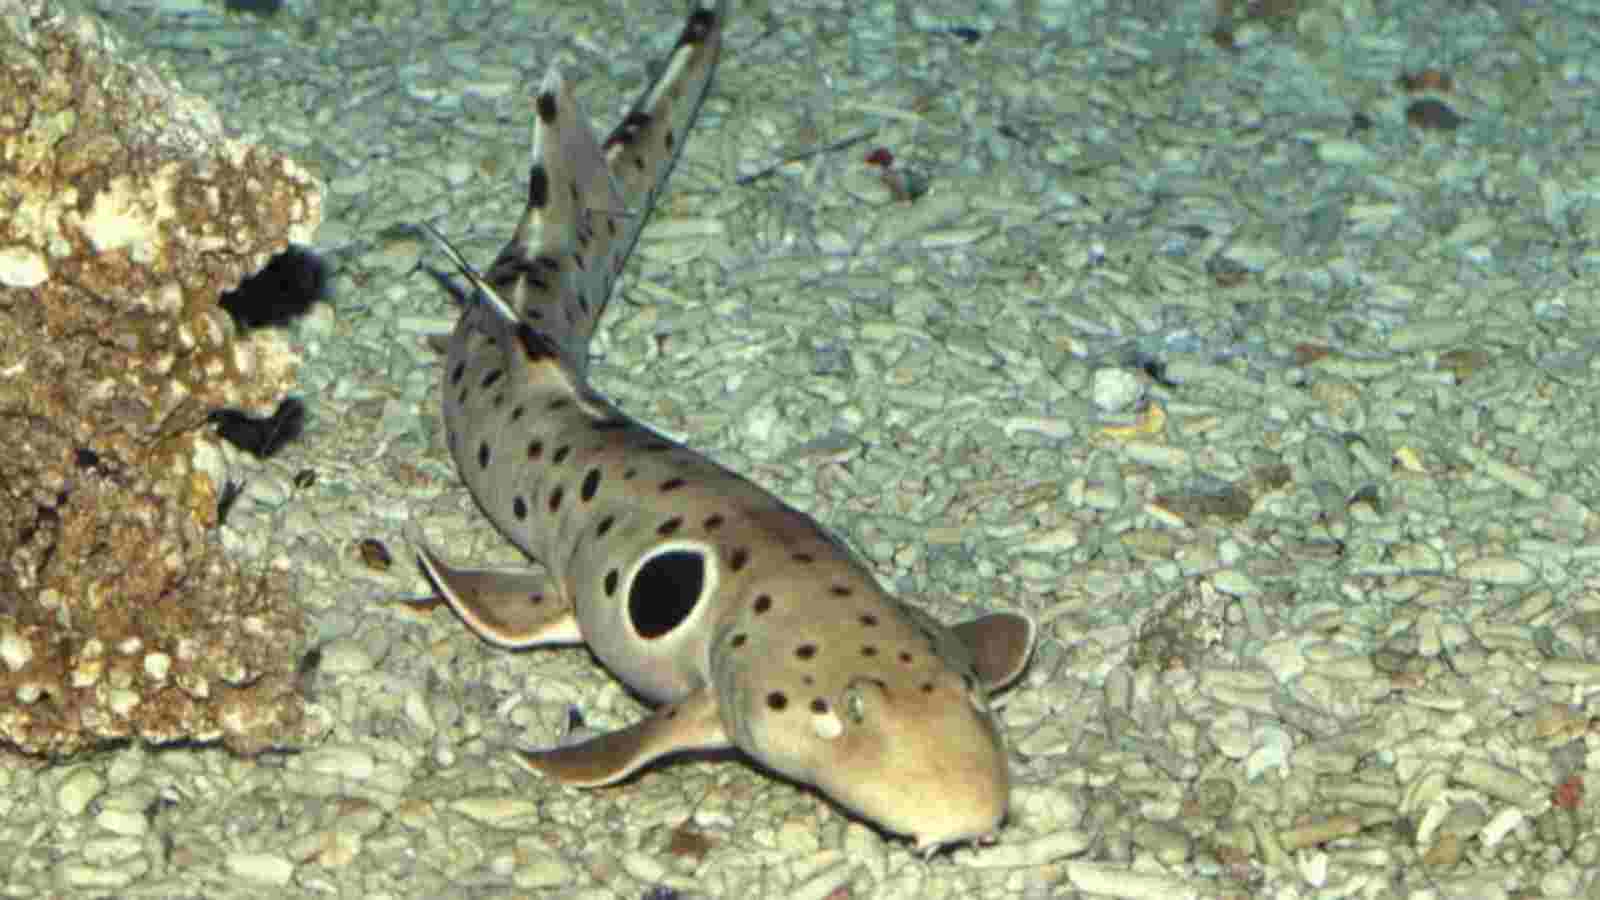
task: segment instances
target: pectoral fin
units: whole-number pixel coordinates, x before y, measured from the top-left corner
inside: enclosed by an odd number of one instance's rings
[[[469,628],[490,643],[516,649],[556,644],[583,643],[572,603],[549,576],[541,572],[509,569],[460,569],[449,566],[418,537],[413,537],[420,563],[445,600]]]
[[[990,692],[998,691],[1013,682],[1025,669],[1035,641],[1036,626],[1031,618],[1016,613],[995,613],[953,626],[952,631],[971,651],[979,679]]]
[[[543,751],[516,751],[517,758],[529,769],[575,787],[596,787],[618,782],[658,758],[682,751],[722,749],[731,746],[722,724],[715,696],[703,687],[680,702],[660,707],[649,717],[631,726],[599,736],[575,745]]]

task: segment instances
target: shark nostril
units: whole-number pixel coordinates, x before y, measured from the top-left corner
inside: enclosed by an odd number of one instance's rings
[[[858,725],[862,724],[866,718],[866,701],[859,690],[853,687],[846,690],[844,697],[844,706],[845,714],[852,723]]]

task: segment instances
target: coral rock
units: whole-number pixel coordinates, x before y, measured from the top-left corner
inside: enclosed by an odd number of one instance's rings
[[[0,212],[0,741],[26,753],[67,754],[113,740],[220,740],[241,752],[297,741],[306,721],[293,670],[305,629],[286,574],[248,575],[223,554],[215,533],[217,487],[193,462],[199,444],[216,441],[205,426],[207,412],[222,405],[269,411],[293,385],[296,358],[276,332],[238,335],[218,299],[293,241],[307,241],[321,219],[321,194],[316,179],[281,154],[226,136],[213,108],[143,66],[119,60],[115,39],[91,19],[70,16],[46,0],[0,0]]]

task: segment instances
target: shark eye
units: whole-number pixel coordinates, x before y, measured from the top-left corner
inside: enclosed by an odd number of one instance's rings
[[[866,701],[858,685],[853,684],[845,690],[843,697],[843,707],[845,716],[852,725],[862,725],[866,718]]]
[[[661,552],[643,562],[634,575],[628,590],[628,616],[638,635],[647,640],[661,637],[671,632],[693,613],[706,591],[707,574],[704,553],[682,548]]]

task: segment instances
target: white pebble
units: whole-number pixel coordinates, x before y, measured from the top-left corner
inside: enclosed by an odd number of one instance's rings
[[[1261,592],[1260,586],[1250,577],[1238,569],[1227,568],[1216,571],[1212,577],[1212,582],[1217,589],[1230,596],[1239,597],[1254,596]]]
[[[117,809],[106,809],[95,818],[96,824],[108,831],[120,835],[132,837],[142,836],[148,831],[149,822],[140,812]]]
[[[457,160],[447,164],[444,169],[444,176],[452,187],[458,187],[469,181],[473,176],[473,168],[468,162]]]
[[[322,649],[322,658],[320,669],[323,673],[339,675],[358,674],[371,670],[374,664],[372,657],[360,643],[349,639],[337,639],[326,644]]]
[[[1458,567],[1456,575],[1466,580],[1483,582],[1491,584],[1516,586],[1529,584],[1535,579],[1535,573],[1529,565],[1514,557],[1496,556],[1485,556],[1464,563]]]
[[[1014,416],[1001,420],[1000,426],[1006,438],[1014,440],[1017,434],[1027,432],[1036,433],[1052,439],[1070,438],[1074,431],[1074,423],[1071,419],[1030,416]]]
[[[0,249],[0,284],[15,288],[34,288],[48,279],[49,271],[45,259],[36,249],[22,245],[15,245]]]
[[[300,763],[304,770],[314,773],[358,780],[364,780],[371,777],[375,769],[375,760],[370,752],[355,746],[327,746],[301,756]]]
[[[113,688],[107,697],[108,705],[112,712],[119,716],[128,716],[135,708],[141,704],[143,698],[135,691],[125,688]]]
[[[1371,164],[1375,158],[1372,152],[1359,142],[1348,140],[1329,140],[1317,145],[1317,155],[1321,161],[1332,164],[1358,166]]]
[[[117,869],[105,869],[78,864],[68,864],[58,868],[58,878],[65,887],[102,890],[121,888],[132,882],[136,876],[136,872]]]
[[[1328,874],[1329,862],[1328,855],[1324,852],[1312,850],[1303,850],[1296,854],[1296,859],[1302,878],[1313,887],[1322,888],[1326,883]]]
[[[285,885],[290,881],[294,871],[294,864],[285,857],[273,854],[259,853],[234,853],[227,857],[226,864],[229,871],[236,876],[252,881],[280,886]]]
[[[1520,825],[1526,819],[1523,813],[1518,807],[1510,806],[1502,809],[1480,830],[1479,835],[1482,844],[1486,849],[1493,850],[1509,833]]]
[[[437,728],[426,700],[421,691],[411,690],[405,694],[403,709],[408,720],[420,731],[426,734],[432,734]]]
[[[1095,371],[1092,378],[1090,389],[1091,400],[1097,409],[1107,413],[1130,410],[1143,394],[1143,388],[1138,378],[1126,370],[1119,368],[1103,368]]]
[[[1259,780],[1262,775],[1275,770],[1285,776],[1289,774],[1289,757],[1293,747],[1292,738],[1282,729],[1275,726],[1263,726],[1253,736],[1253,742],[1257,745],[1245,760],[1245,773],[1247,780],[1253,783]]]
[[[0,636],[0,661],[12,672],[20,671],[32,659],[34,652],[31,643],[20,636],[13,630],[8,628]]]
[[[463,798],[452,803],[451,809],[470,819],[487,825],[498,826],[518,820],[537,821],[540,811],[539,804],[533,801],[502,796],[478,796]]]
[[[68,774],[62,782],[57,793],[58,806],[66,816],[77,816],[83,814],[89,805],[105,788],[105,781],[97,772],[86,767],[80,767]]]
[[[513,883],[519,888],[526,890],[538,888],[552,888],[570,884],[575,877],[571,869],[560,857],[550,853],[532,853],[527,861],[513,874]]]
[[[172,659],[168,654],[161,652],[154,652],[145,657],[143,666],[147,676],[158,683],[166,680],[170,671]]]

